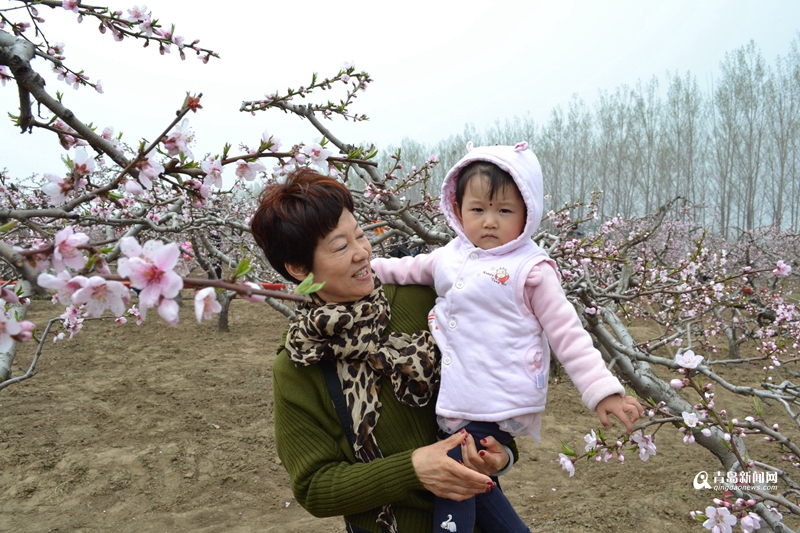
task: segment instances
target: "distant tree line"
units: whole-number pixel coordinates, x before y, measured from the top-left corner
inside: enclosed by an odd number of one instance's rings
[[[435,154],[441,163],[434,171],[428,191],[437,191],[445,172],[465,153],[465,145],[512,144],[526,139],[539,157],[544,171],[545,193],[551,196],[550,208],[557,209],[576,200],[590,198],[592,191],[603,191],[601,206],[602,215],[642,216],[680,195],[692,203],[708,205],[707,220],[725,238],[736,238],[741,232],[772,224],[780,229],[800,228],[800,39],[794,39],[789,53],[768,66],[754,42],[726,54],[720,65],[721,71],[704,92],[691,72],[668,74],[664,83],[655,76],[648,82],[639,81],[634,88],[624,85],[611,92],[601,91],[592,106],[574,96],[565,108],[556,107],[545,124],[536,124],[530,115],[499,121],[482,132],[469,123],[462,132],[430,146],[407,138],[397,147],[390,147],[384,154],[401,149],[404,162],[421,164]]]

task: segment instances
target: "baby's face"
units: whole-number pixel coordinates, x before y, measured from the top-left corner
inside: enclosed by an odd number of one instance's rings
[[[489,185],[488,178],[481,176],[475,176],[468,184],[463,197],[461,209],[455,204],[454,209],[462,224],[465,236],[477,247],[487,250],[501,246],[517,238],[523,231],[526,220],[526,210],[524,202],[517,188],[509,186],[497,190],[494,198],[489,199]]]

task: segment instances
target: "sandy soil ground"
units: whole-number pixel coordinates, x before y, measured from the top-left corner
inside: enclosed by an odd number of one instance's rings
[[[169,327],[154,314],[142,325],[115,325],[111,320],[86,322],[84,331],[71,340],[48,343],[35,378],[0,392],[0,532],[68,532],[161,533],[184,532],[342,532],[341,518],[316,519],[303,510],[292,497],[287,476],[275,452],[273,441],[271,365],[286,319],[272,309],[236,300],[231,307],[230,333],[218,333],[215,323],[197,324],[188,300],[177,328]],[[713,493],[694,490],[691,483],[698,470],[719,471],[719,463],[702,448],[683,445],[678,433],[666,427],[657,435],[658,454],[645,463],[630,451],[624,464],[579,462],[575,477],[569,478],[556,461],[562,440],[582,450],[584,434],[600,424],[582,405],[576,389],[567,381],[552,387],[540,445],[520,438],[521,460],[502,480],[503,487],[533,532],[706,531],[688,513],[708,506]],[[40,323],[62,312],[47,301],[35,301],[28,318]],[[34,346],[23,346],[14,367],[17,375],[30,363]],[[748,400],[733,404],[741,417],[751,413]],[[755,384],[760,377],[751,371],[750,383]],[[754,438],[747,445],[760,446]]]

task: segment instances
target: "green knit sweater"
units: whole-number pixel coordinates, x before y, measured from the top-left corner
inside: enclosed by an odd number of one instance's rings
[[[414,449],[436,442],[437,429],[434,400],[422,408],[413,408],[400,404],[395,398],[391,384],[386,380],[382,383],[380,397],[383,407],[374,435],[385,458],[364,464],[356,462],[338,419],[321,371],[317,366],[295,367],[281,346],[273,371],[275,435],[277,452],[290,477],[293,494],[299,503],[314,516],[321,517],[343,515],[347,521],[367,530],[380,533],[376,520],[376,508],[388,502],[392,504],[400,533],[431,533],[433,517],[433,495],[424,489],[413,468],[410,455]],[[427,328],[427,314],[434,304],[436,294],[429,287],[384,285],[384,289],[391,308],[392,317],[389,327],[391,331],[412,332]]]

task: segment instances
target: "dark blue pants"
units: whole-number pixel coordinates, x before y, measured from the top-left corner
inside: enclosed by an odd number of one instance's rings
[[[472,533],[476,522],[483,533],[530,533],[529,529],[517,514],[498,486],[489,492],[464,501],[459,502],[439,497],[435,497],[434,522],[433,532],[454,531],[458,533]],[[465,428],[474,438],[478,450],[482,450],[481,440],[490,435],[504,445],[508,445],[513,438],[508,433],[500,431],[497,423],[481,422],[470,422]],[[452,459],[462,461],[461,445],[447,453]],[[455,524],[456,530],[451,525]]]

